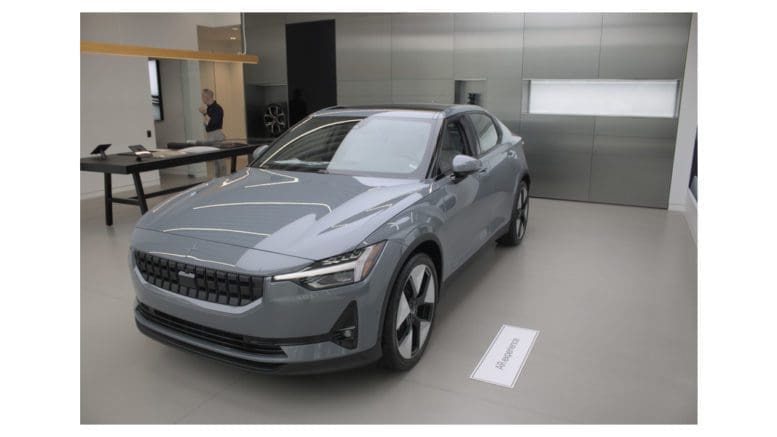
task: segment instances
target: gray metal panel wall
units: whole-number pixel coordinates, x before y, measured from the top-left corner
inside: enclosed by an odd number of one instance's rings
[[[247,14],[248,52],[259,55],[260,65],[246,67],[246,83],[285,83],[285,23],[326,19],[336,19],[338,94],[338,104],[353,104],[400,102],[454,102],[455,80],[485,79],[485,106],[525,139],[527,156],[532,173],[534,196],[659,207],[667,207],[676,125],[676,119],[530,115],[523,113],[523,79],[682,79],[690,24],[690,14],[636,13],[605,13],[387,14],[354,14]]]
[[[472,14],[454,14],[453,38],[454,42],[454,75],[456,79],[489,78],[520,78],[522,69],[523,26],[524,14],[516,13]]]
[[[452,14],[392,14],[391,19],[391,74],[393,80],[443,79],[453,80],[453,28],[454,22]]]
[[[244,80],[246,84],[260,84],[287,85],[286,65],[286,51],[285,30],[286,18],[284,14],[245,14],[246,46],[247,53],[259,55],[259,63],[255,65],[249,64],[244,64]]]
[[[600,48],[602,29],[602,14],[594,13],[540,13],[536,14],[526,14],[526,24],[524,54],[524,78],[547,79],[589,79],[598,77]]]
[[[441,103],[453,103],[454,96],[455,92],[453,80],[443,79],[402,79],[392,81],[392,101],[396,103],[422,103],[426,102]]]
[[[666,14],[662,13],[650,14],[613,13],[603,15],[603,21],[599,77],[611,79],[681,79],[683,75],[690,27],[690,14]]]
[[[620,117],[577,117],[560,119],[556,116],[523,114],[520,133],[525,137],[527,156],[533,175],[533,193],[537,196],[666,208],[673,161],[676,119]],[[604,78],[613,79],[682,79],[690,21],[690,14],[526,14],[523,77],[527,79],[563,78],[568,79]],[[570,120],[575,120],[580,129],[570,127]]]
[[[590,201],[664,208],[668,206],[677,124],[677,120],[663,118],[597,117],[592,163]],[[616,14],[603,14],[602,41],[599,77],[610,79],[674,79],[681,80],[683,76],[690,25],[690,14]]]
[[[512,129],[518,128],[520,121],[522,90],[521,85],[523,50],[523,34],[524,14],[515,13],[479,14],[454,14],[454,66],[453,75],[456,80],[485,79],[485,107]]]
[[[592,162],[590,201],[665,208],[668,203],[669,189],[671,178],[677,124],[676,119],[642,118],[603,118],[596,118],[595,135]]]
[[[536,196],[586,201],[589,197],[591,173],[591,157],[593,152],[594,132],[594,120],[590,117],[547,115],[534,115],[524,114],[521,123],[520,133],[525,139],[525,150],[532,178],[532,194]]]
[[[666,208],[668,201],[675,142],[673,138],[668,139],[637,137],[596,136],[594,142],[594,148],[591,173],[591,191],[588,201]]]
[[[591,160],[594,136],[594,119],[590,117],[523,114],[519,133],[524,137],[527,158],[532,176],[532,194],[536,196],[575,200],[588,200],[591,175]],[[538,79],[577,79],[596,78],[598,74],[598,64],[601,33],[602,14],[544,13],[540,14],[526,14],[524,42],[523,77]]]
[[[391,63],[392,59],[391,46],[391,17],[387,15],[361,15],[340,17],[336,19],[336,48],[337,76],[338,80],[387,81],[391,79]]]
[[[392,101],[391,66],[391,16],[387,14],[347,14],[336,17],[336,52],[338,91],[338,104],[348,104],[355,105],[364,104],[387,103]]]

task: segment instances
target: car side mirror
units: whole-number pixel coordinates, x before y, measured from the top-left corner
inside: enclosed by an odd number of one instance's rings
[[[269,147],[269,145],[262,145],[258,147],[252,152],[252,156],[253,160],[255,160],[259,158],[266,152]]]
[[[457,178],[461,178],[479,171],[483,168],[482,162],[478,159],[464,154],[459,154],[454,157],[452,163],[452,171]]]

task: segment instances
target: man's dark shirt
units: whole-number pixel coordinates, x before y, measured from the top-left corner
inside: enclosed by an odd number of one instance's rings
[[[213,103],[207,106],[206,115],[210,117],[209,121],[205,127],[206,132],[209,132],[217,130],[222,129],[224,112],[222,107],[215,101]]]

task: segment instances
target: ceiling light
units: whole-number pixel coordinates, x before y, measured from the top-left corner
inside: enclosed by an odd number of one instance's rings
[[[237,31],[240,29],[237,27],[233,27],[232,29],[233,31]]]
[[[238,38],[234,36],[232,36],[228,39],[232,40],[236,40]]]

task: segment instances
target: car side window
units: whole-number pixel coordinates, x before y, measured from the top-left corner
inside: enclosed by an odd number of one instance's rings
[[[499,143],[499,133],[492,119],[488,115],[477,113],[467,114],[478,138],[480,154],[482,154],[487,152]]]
[[[456,120],[451,120],[446,122],[444,136],[438,159],[438,166],[439,174],[443,174],[452,171],[452,161],[455,156],[461,154],[467,154],[467,141],[464,129],[460,122]]]

